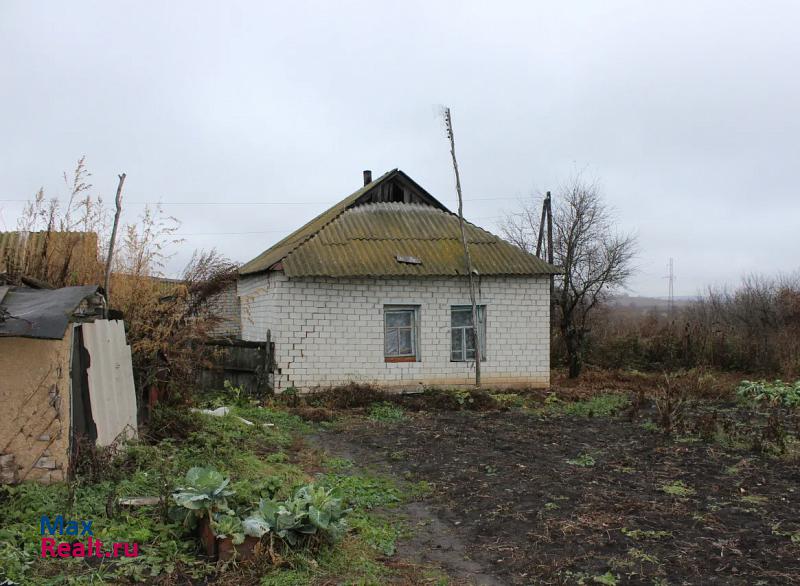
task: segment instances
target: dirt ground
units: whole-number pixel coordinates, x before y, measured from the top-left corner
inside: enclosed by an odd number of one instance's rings
[[[410,413],[404,422],[385,424],[356,419],[339,431],[327,431],[321,440],[330,451],[351,455],[360,465],[383,467],[404,478],[429,481],[434,495],[409,514],[417,535],[400,553],[441,564],[460,581],[487,584],[800,584],[800,463],[692,437],[669,437],[623,417],[544,417],[519,410],[478,412],[448,411]]]

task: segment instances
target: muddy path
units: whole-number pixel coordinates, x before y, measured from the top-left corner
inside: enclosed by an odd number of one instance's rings
[[[392,510],[392,514],[402,518],[407,524],[412,534],[398,542],[395,558],[423,566],[433,566],[441,569],[452,579],[454,586],[502,586],[506,583],[494,575],[481,564],[469,556],[466,544],[459,534],[458,526],[442,518],[427,501],[414,501],[400,506]],[[325,431],[311,439],[328,453],[334,456],[351,460],[360,468],[383,474],[391,475],[395,473],[383,453],[373,450],[359,441],[350,441],[347,433]]]
[[[387,470],[403,478],[428,481],[435,491],[429,499],[408,509],[416,537],[402,546],[398,555],[441,565],[462,583],[495,584],[800,584],[800,466],[797,461],[776,459],[707,441],[670,439],[621,418],[543,418],[517,411],[476,413],[458,412],[417,412],[399,425],[356,421],[339,431],[327,431],[319,439],[325,448],[367,467]]]

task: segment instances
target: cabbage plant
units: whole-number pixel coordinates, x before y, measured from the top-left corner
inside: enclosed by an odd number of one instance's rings
[[[173,493],[172,498],[177,505],[188,510],[198,517],[206,515],[212,520],[215,513],[232,513],[227,503],[227,498],[235,492],[226,488],[230,481],[219,472],[211,468],[193,467],[187,473],[185,477],[185,486],[179,488]]]
[[[240,518],[234,514],[216,513],[211,522],[211,527],[216,537],[220,539],[231,538],[233,544],[238,545],[244,542],[245,534],[242,522]]]
[[[764,402],[774,406],[782,406],[790,409],[800,407],[800,380],[791,383],[778,380],[772,382],[762,381],[753,381],[743,380],[737,388],[737,392],[738,396],[746,400],[751,400],[755,402]]]
[[[299,488],[291,498],[280,502],[270,499],[261,499],[258,511],[243,521],[244,532],[248,535],[259,537],[271,532],[292,546],[315,538],[336,541],[345,533],[347,525],[344,518],[349,511],[342,508],[342,500],[333,495],[333,490],[315,486],[311,484]]]

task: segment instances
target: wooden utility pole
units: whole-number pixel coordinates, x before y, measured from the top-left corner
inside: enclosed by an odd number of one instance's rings
[[[543,201],[541,217],[536,250],[536,256],[546,261],[552,265],[554,264],[552,213],[551,193],[548,191]],[[553,318],[555,305],[554,298],[554,275],[550,274],[550,304],[551,322]]]
[[[105,270],[105,275],[104,286],[106,298],[106,308],[110,308],[110,279],[114,247],[122,208],[122,188],[127,174],[123,173],[119,176],[119,181],[116,193],[115,202],[116,206],[112,230],[110,238],[107,258]]]
[[[450,144],[450,151],[455,174],[456,188],[458,199],[458,212],[462,242],[463,243],[465,263],[468,276],[473,328],[473,343],[475,351],[475,387],[481,387],[481,359],[480,344],[481,338],[479,334],[480,327],[476,302],[474,279],[470,254],[466,236],[463,214],[463,201],[459,170],[456,157],[454,135],[450,108],[445,108],[445,121],[447,133]]]

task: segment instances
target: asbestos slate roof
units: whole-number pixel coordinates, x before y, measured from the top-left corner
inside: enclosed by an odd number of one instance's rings
[[[245,275],[265,271],[280,263],[288,278],[309,276],[342,277],[443,276],[466,275],[463,248],[458,217],[414,183],[423,196],[415,199],[417,203],[385,202],[371,203],[368,195],[379,183],[394,179],[398,173],[403,175],[399,179],[411,181],[402,171],[395,170],[374,181],[319,216],[242,267],[239,272]],[[551,274],[558,272],[557,268],[473,224],[464,223],[473,266],[479,275],[528,275]]]
[[[72,315],[85,299],[95,294],[100,287],[95,285],[91,286],[66,287],[58,289],[36,289],[24,287],[5,287],[5,294],[0,301],[0,337],[21,337],[51,339],[62,339]]]
[[[313,236],[352,205],[373,186],[382,181],[397,170],[393,170],[385,174],[371,183],[366,185],[324,212],[241,267],[239,272],[244,275],[261,272],[268,270],[275,264],[282,261],[286,256]]]

